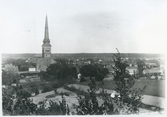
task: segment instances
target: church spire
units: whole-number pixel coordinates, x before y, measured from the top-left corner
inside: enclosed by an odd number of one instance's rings
[[[46,42],[50,43],[49,34],[48,25],[48,21],[47,16],[46,14],[45,25],[45,30],[43,43],[47,43]]]
[[[46,58],[51,57],[51,46],[49,37],[48,24],[47,16],[46,15],[45,25],[44,38],[42,46],[42,57],[44,58],[48,57]]]

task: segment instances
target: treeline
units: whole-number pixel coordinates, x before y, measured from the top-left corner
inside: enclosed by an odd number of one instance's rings
[[[41,78],[45,80],[55,80],[57,79],[62,80],[72,78],[77,79],[77,75],[80,73],[81,74],[83,79],[80,80],[83,81],[84,77],[96,77],[94,78],[98,81],[102,81],[109,72],[107,68],[104,68],[104,66],[99,64],[93,64],[83,65],[79,67],[77,66],[79,65],[75,65],[66,59],[56,59],[56,63],[54,64],[52,64],[47,68],[46,72],[41,72]]]

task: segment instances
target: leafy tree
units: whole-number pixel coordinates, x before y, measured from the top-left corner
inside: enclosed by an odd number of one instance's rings
[[[96,64],[92,65],[94,64],[88,64],[90,65],[85,65],[80,68],[80,72],[83,76],[88,77],[95,77],[97,81],[102,81],[109,72],[107,68],[105,68],[101,65],[100,64]]]
[[[40,71],[39,75],[42,82],[43,81],[51,81],[55,80],[54,76],[53,75],[49,75],[46,71]]]
[[[77,78],[77,71],[76,67],[72,66],[74,67],[69,68],[71,69],[71,73],[73,77],[74,75],[74,78]]]
[[[143,60],[139,59],[138,58],[136,62],[137,64],[139,73],[139,77],[142,77],[143,76],[143,72],[145,64],[145,62]]]
[[[55,63],[57,64],[52,64],[48,67],[46,71],[47,71],[47,74],[52,75],[56,76],[54,77],[60,79],[64,79],[69,75],[71,75],[71,69],[65,64],[59,63]]]
[[[114,75],[114,80],[116,84],[116,88],[115,90],[120,94],[119,103],[122,103],[124,105],[128,105],[127,107],[125,106],[127,108],[129,108],[125,110],[125,113],[138,113],[139,111],[139,107],[141,103],[142,96],[146,87],[145,87],[142,89],[134,89],[133,87],[135,83],[135,78],[129,75],[126,71],[127,64],[125,63],[121,57],[120,53],[119,52],[118,50],[118,54],[115,54],[114,57],[115,66],[113,67],[114,69],[115,74]],[[121,108],[124,109],[124,106]]]
[[[96,70],[94,66],[90,64],[89,65],[85,65],[80,68],[80,72],[83,76],[88,77],[88,76],[91,77],[95,77],[97,71]]]
[[[2,69],[2,84],[6,85],[10,85],[12,83],[16,83],[18,80],[18,67],[11,64],[7,64],[7,66],[6,64],[3,71]]]
[[[104,75],[107,75],[109,72],[110,71],[106,68],[104,68],[102,72],[103,72]]]
[[[67,83],[71,83],[75,80],[72,80],[77,77],[76,71],[76,67],[72,66],[69,66],[68,63],[64,62],[58,62],[54,64],[52,64],[47,68],[46,73],[44,73],[42,74],[46,76],[44,76],[42,76],[42,78],[48,81],[47,79],[46,75],[47,76],[49,76],[49,79],[51,79],[55,81],[57,80],[59,83],[63,85],[63,84]],[[44,77],[45,77],[46,77],[45,79]]]
[[[10,64],[6,64],[8,65],[5,65],[4,70],[7,74],[16,75],[18,72],[18,67],[14,65]]]
[[[102,81],[105,77],[103,73],[97,73],[95,77],[95,80],[98,81]]]

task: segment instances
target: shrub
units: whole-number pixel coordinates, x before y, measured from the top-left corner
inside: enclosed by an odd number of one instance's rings
[[[10,115],[29,115],[34,113],[35,112],[35,108],[36,108],[35,104],[31,103],[33,102],[26,97],[28,97],[31,95],[25,91],[22,87],[16,86],[18,87],[13,88],[15,87],[9,87],[9,89],[3,89],[2,98],[3,111],[3,115],[7,114]],[[13,97],[12,94],[16,94],[16,97]]]
[[[52,98],[56,96],[55,94],[50,94],[52,95],[47,95],[46,98]]]
[[[36,93],[34,94],[39,94],[39,90],[38,87],[33,87],[35,88],[31,88],[31,92]]]
[[[57,81],[55,82],[50,82],[51,86],[55,89],[61,87],[61,84]]]
[[[98,115],[109,114],[113,114],[113,105],[111,101],[111,99],[107,94],[103,92],[102,94],[101,92],[101,97],[103,101],[104,102],[100,105],[98,101],[99,96],[98,95],[97,93],[96,95],[96,91],[100,90],[99,89],[96,84],[95,81],[95,79],[91,78],[91,84],[90,82],[89,87],[88,94],[83,97],[80,96],[78,100],[79,101],[79,105],[77,107],[77,114],[80,115]]]
[[[73,92],[77,94],[78,95],[87,95],[88,93],[82,90],[78,89],[73,86],[69,87],[71,86],[65,85],[63,88]]]
[[[45,84],[43,87],[43,89],[42,93],[43,93],[53,90],[53,89],[52,85],[48,84]]]
[[[80,82],[85,82],[87,80],[83,77],[81,77]]]
[[[21,90],[16,90],[17,95],[16,98],[13,98],[11,94],[13,94],[10,92],[14,91],[13,87],[10,87],[10,91],[9,89],[3,89],[2,96],[3,116],[4,115],[65,115],[70,113],[68,105],[67,105],[64,97],[62,95],[62,101],[61,101],[58,103],[52,101],[48,101],[46,100],[41,102],[37,105],[32,102],[32,100],[23,97],[22,94],[17,93],[17,92]]]
[[[50,100],[51,101],[47,100],[43,101],[38,104],[38,109],[37,107],[35,115],[69,115],[70,112],[69,109],[68,105],[67,105],[65,100],[63,96],[62,97],[62,101],[59,101],[59,103],[54,102]]]

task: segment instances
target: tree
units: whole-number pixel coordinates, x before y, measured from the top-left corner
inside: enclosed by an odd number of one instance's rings
[[[5,65],[4,70],[5,72],[12,75],[16,75],[18,72],[18,67],[14,65],[10,64],[6,64],[8,65]]]
[[[12,83],[16,83],[18,80],[18,67],[11,64],[7,64],[6,66],[5,64],[4,70],[2,72],[2,84],[6,85],[10,85]]]
[[[136,62],[137,64],[139,73],[139,77],[142,77],[143,76],[143,72],[145,64],[145,62],[143,60],[139,59],[138,58]]]
[[[95,80],[98,81],[102,81],[105,77],[103,73],[97,73],[95,77]]]
[[[57,64],[52,64],[46,69],[48,70],[46,70],[49,75],[53,75],[56,77],[54,78],[63,79],[65,78],[69,75],[71,75],[71,70],[66,64],[56,63]]]
[[[120,107],[121,108],[126,111],[124,112],[126,113],[138,113],[139,111],[139,107],[141,103],[142,96],[146,87],[146,86],[142,89],[134,89],[133,87],[135,83],[135,78],[127,73],[126,71],[126,67],[128,66],[121,57],[121,56],[118,50],[117,49],[118,53],[119,54],[115,54],[114,57],[115,66],[113,67],[114,69],[114,80],[116,84],[116,86],[115,90],[120,94],[119,103],[120,103],[124,106]],[[129,106],[125,106],[125,104],[127,105]],[[126,108],[128,109],[125,109]]]
[[[109,72],[108,69],[103,67],[102,65],[98,64],[88,64],[90,65],[85,65],[80,68],[80,72],[83,76],[88,77],[96,77],[94,78],[98,81],[102,81]]]
[[[75,67],[73,67],[67,66],[69,65],[65,62],[56,62],[58,63],[52,64],[47,68],[45,76],[49,76],[50,77],[49,79],[57,80],[59,83],[63,85],[63,84],[68,83],[73,83],[74,80],[72,79],[76,79],[76,71]],[[43,77],[43,79],[47,80],[48,79]]]
[[[90,64],[89,65],[85,65],[80,68],[80,72],[83,76],[88,77],[95,77],[97,70],[96,72],[95,66],[94,66]]]

